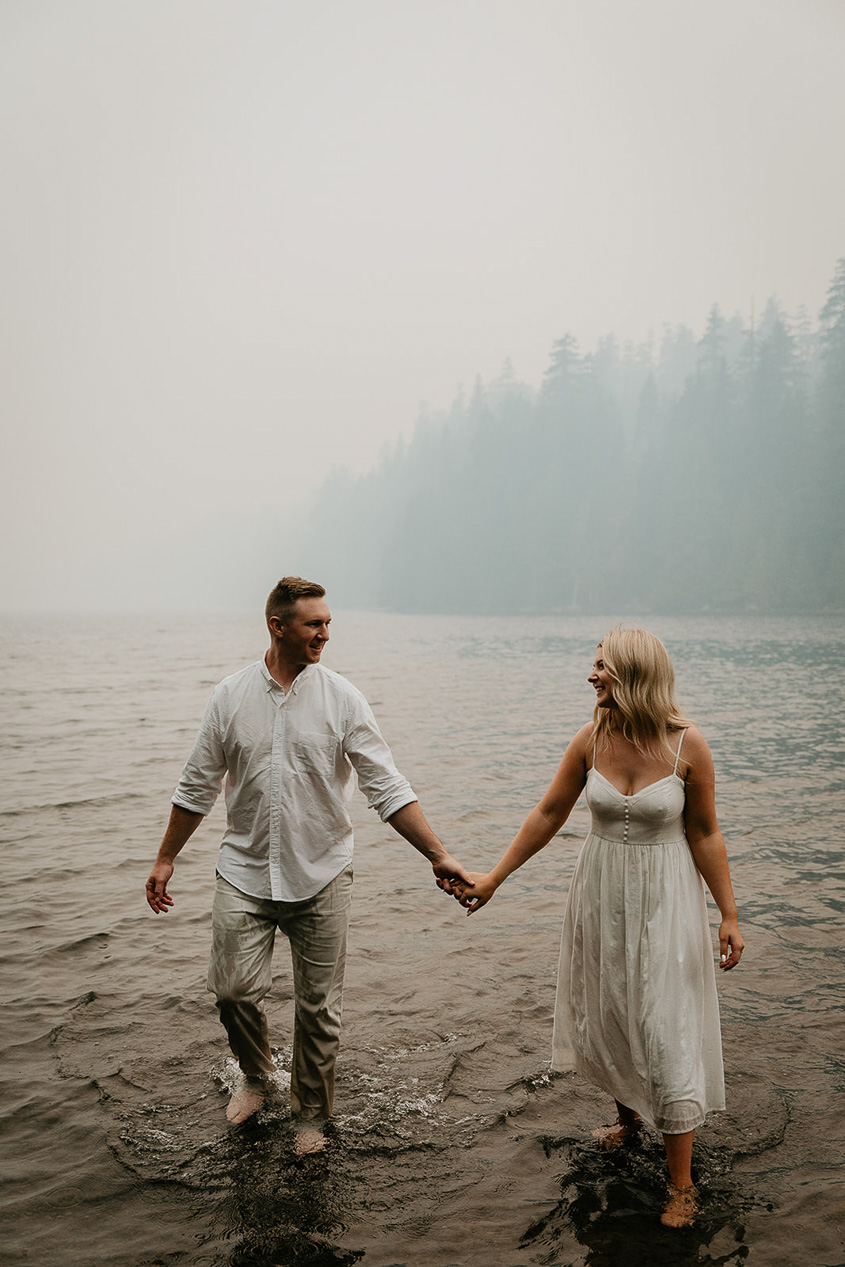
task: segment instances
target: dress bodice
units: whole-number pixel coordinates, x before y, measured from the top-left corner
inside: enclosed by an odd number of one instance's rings
[[[606,840],[635,845],[659,845],[680,841],[685,838],[684,823],[685,788],[682,779],[674,773],[652,783],[630,796],[623,795],[609,780],[593,767],[587,772],[586,797],[592,819],[592,833]]]

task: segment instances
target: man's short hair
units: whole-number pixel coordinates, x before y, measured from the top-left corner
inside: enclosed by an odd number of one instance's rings
[[[296,576],[286,576],[281,579],[269,594],[265,608],[265,617],[269,625],[270,617],[275,616],[284,624],[290,620],[296,603],[300,598],[324,597],[326,592],[323,586]]]

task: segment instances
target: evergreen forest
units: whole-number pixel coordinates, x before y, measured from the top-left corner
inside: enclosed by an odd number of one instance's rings
[[[661,338],[645,345],[622,345],[610,334],[585,354],[570,333],[555,342],[542,383],[534,387],[519,381],[507,365],[499,378],[458,397],[447,412],[422,409],[411,441],[399,443],[363,478],[335,470],[321,490],[309,538],[309,569],[328,585],[335,606],[413,612],[800,612],[845,610],[845,258],[836,267],[825,304],[815,323],[804,311],[789,316],[771,299],[757,321],[728,318],[714,305],[700,339],[684,326],[665,329]]]

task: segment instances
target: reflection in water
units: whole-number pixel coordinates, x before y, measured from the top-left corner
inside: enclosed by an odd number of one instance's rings
[[[643,1134],[630,1147],[611,1153],[594,1144],[562,1139],[545,1141],[546,1155],[558,1154],[566,1167],[560,1178],[561,1200],[521,1236],[520,1246],[546,1252],[534,1261],[558,1265],[575,1262],[597,1267],[616,1267],[623,1262],[629,1267],[680,1267],[697,1263],[741,1264],[749,1253],[742,1216],[755,1204],[724,1171],[725,1158],[695,1145],[693,1176],[700,1193],[702,1211],[692,1228],[666,1229],[658,1222],[666,1197],[664,1153],[659,1138]]]
[[[292,1128],[275,1119],[249,1122],[231,1136],[229,1166],[231,1185],[219,1212],[218,1235],[238,1240],[226,1262],[232,1267],[275,1267],[301,1264],[305,1267],[345,1267],[360,1260],[364,1252],[344,1250],[331,1241],[343,1232],[343,1216],[349,1200],[348,1183],[336,1164],[332,1137],[325,1153],[299,1158],[294,1154]]]

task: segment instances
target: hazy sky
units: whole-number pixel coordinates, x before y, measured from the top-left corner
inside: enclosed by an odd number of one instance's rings
[[[448,407],[459,384],[497,376],[509,356],[520,379],[539,382],[553,341],[569,329],[588,348],[607,331],[639,341],[668,322],[702,327],[711,303],[747,314],[774,292],[789,311],[805,304],[814,319],[845,241],[845,4],[841,0],[255,0],[0,0],[0,209],[4,558],[0,607],[223,606],[308,560],[290,559],[272,524],[297,503],[303,518],[320,512],[304,501],[336,463],[361,472],[376,461],[385,442],[411,430],[421,400]]]

